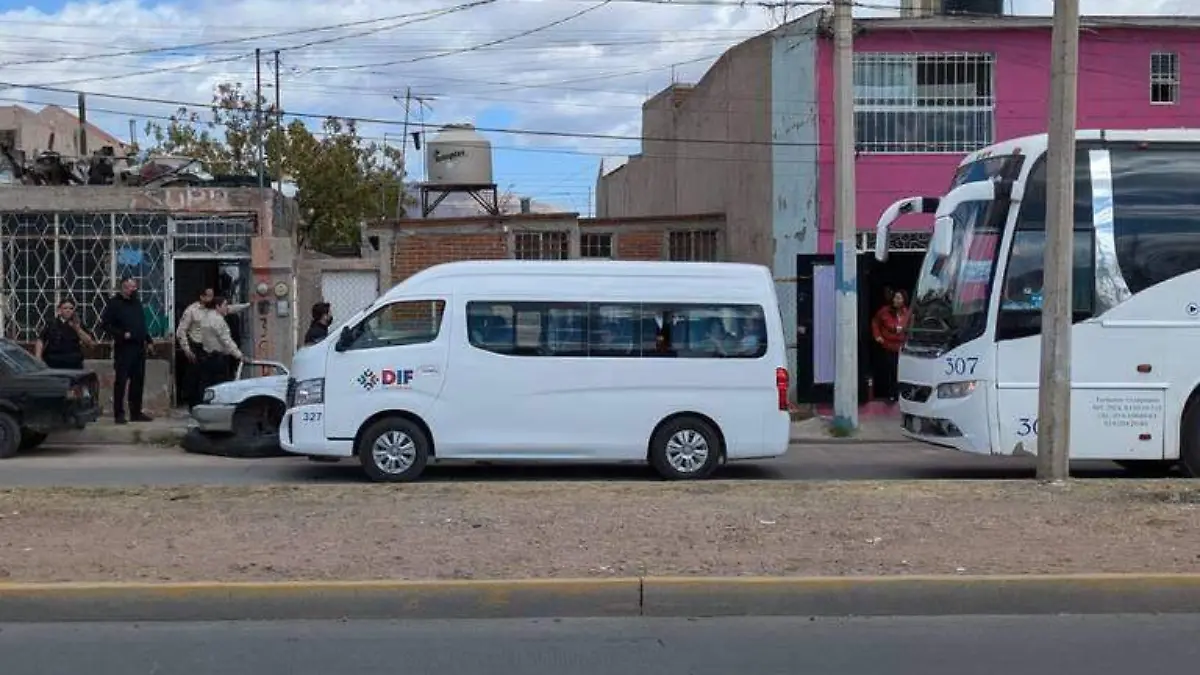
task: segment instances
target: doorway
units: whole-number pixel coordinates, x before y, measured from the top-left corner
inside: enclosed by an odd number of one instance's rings
[[[227,298],[232,305],[246,304],[249,298],[250,266],[248,259],[232,258],[188,258],[176,257],[173,261],[172,273],[173,291],[173,326],[177,326],[186,308],[196,301],[203,289],[213,288],[215,295]],[[227,319],[233,339],[244,353],[249,353],[251,338],[245,310],[230,313]],[[180,395],[190,364],[175,341],[173,366],[175,389],[175,405],[182,405]]]
[[[889,252],[888,260],[884,262],[877,261],[872,254],[861,254],[858,262],[860,269],[864,269],[862,291],[859,296],[862,339],[859,352],[862,369],[868,374],[860,398],[865,401],[886,399],[886,392],[873,385],[887,381],[886,369],[891,367],[880,353],[872,336],[870,323],[875,313],[890,300],[890,291],[903,291],[910,303],[924,257],[924,252],[918,251]]]

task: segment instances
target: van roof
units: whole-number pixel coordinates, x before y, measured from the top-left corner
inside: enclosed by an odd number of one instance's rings
[[[766,266],[742,263],[640,261],[578,260],[547,261],[513,260],[482,260],[445,263],[426,268],[403,281],[385,295],[390,296],[402,286],[410,287],[444,279],[485,276],[571,276],[644,277],[650,276],[667,277],[702,277],[709,280],[716,278],[739,279],[758,277],[770,282],[772,275]]]

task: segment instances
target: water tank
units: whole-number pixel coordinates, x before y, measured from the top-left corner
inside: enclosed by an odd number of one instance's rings
[[[457,124],[444,126],[438,134],[426,143],[426,184],[435,186],[468,185],[489,185],[494,183],[493,176],[491,145],[487,139],[474,130],[474,126],[469,124]]]
[[[989,16],[1002,16],[1004,12],[1004,0],[943,0],[942,7],[942,13],[948,15]]]

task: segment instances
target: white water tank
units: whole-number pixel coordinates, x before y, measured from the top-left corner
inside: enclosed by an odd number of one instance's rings
[[[446,125],[426,146],[426,161],[427,185],[437,186],[464,185],[489,185],[494,184],[491,146],[490,142],[476,131],[473,125],[467,124]]]

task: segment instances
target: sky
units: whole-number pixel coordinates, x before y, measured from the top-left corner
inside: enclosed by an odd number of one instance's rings
[[[281,50],[279,93],[283,110],[315,124],[328,115],[374,121],[359,125],[363,136],[400,146],[406,90],[421,103],[411,102],[409,120],[430,129],[445,123],[475,123],[493,143],[495,180],[501,191],[532,197],[537,203],[590,214],[591,194],[601,157],[637,153],[641,102],[673,81],[694,83],[725,50],[779,24],[783,15],[751,0],[347,0],[111,0],[0,0],[0,105],[56,103],[74,109],[76,91],[88,92],[89,119],[120,138],[129,139],[131,119],[143,141],[145,122],[166,117],[183,103],[203,112],[216,84],[231,81],[254,87],[254,48],[261,48],[264,96],[275,98],[273,50]],[[1081,0],[1084,14],[1181,14],[1195,0]],[[1010,13],[1049,14],[1051,0],[1005,0]],[[862,0],[856,15],[892,15],[900,0]],[[421,154],[408,145],[409,178],[424,178]],[[795,2],[791,19],[819,3]],[[61,92],[12,87],[8,83],[69,89]]]

